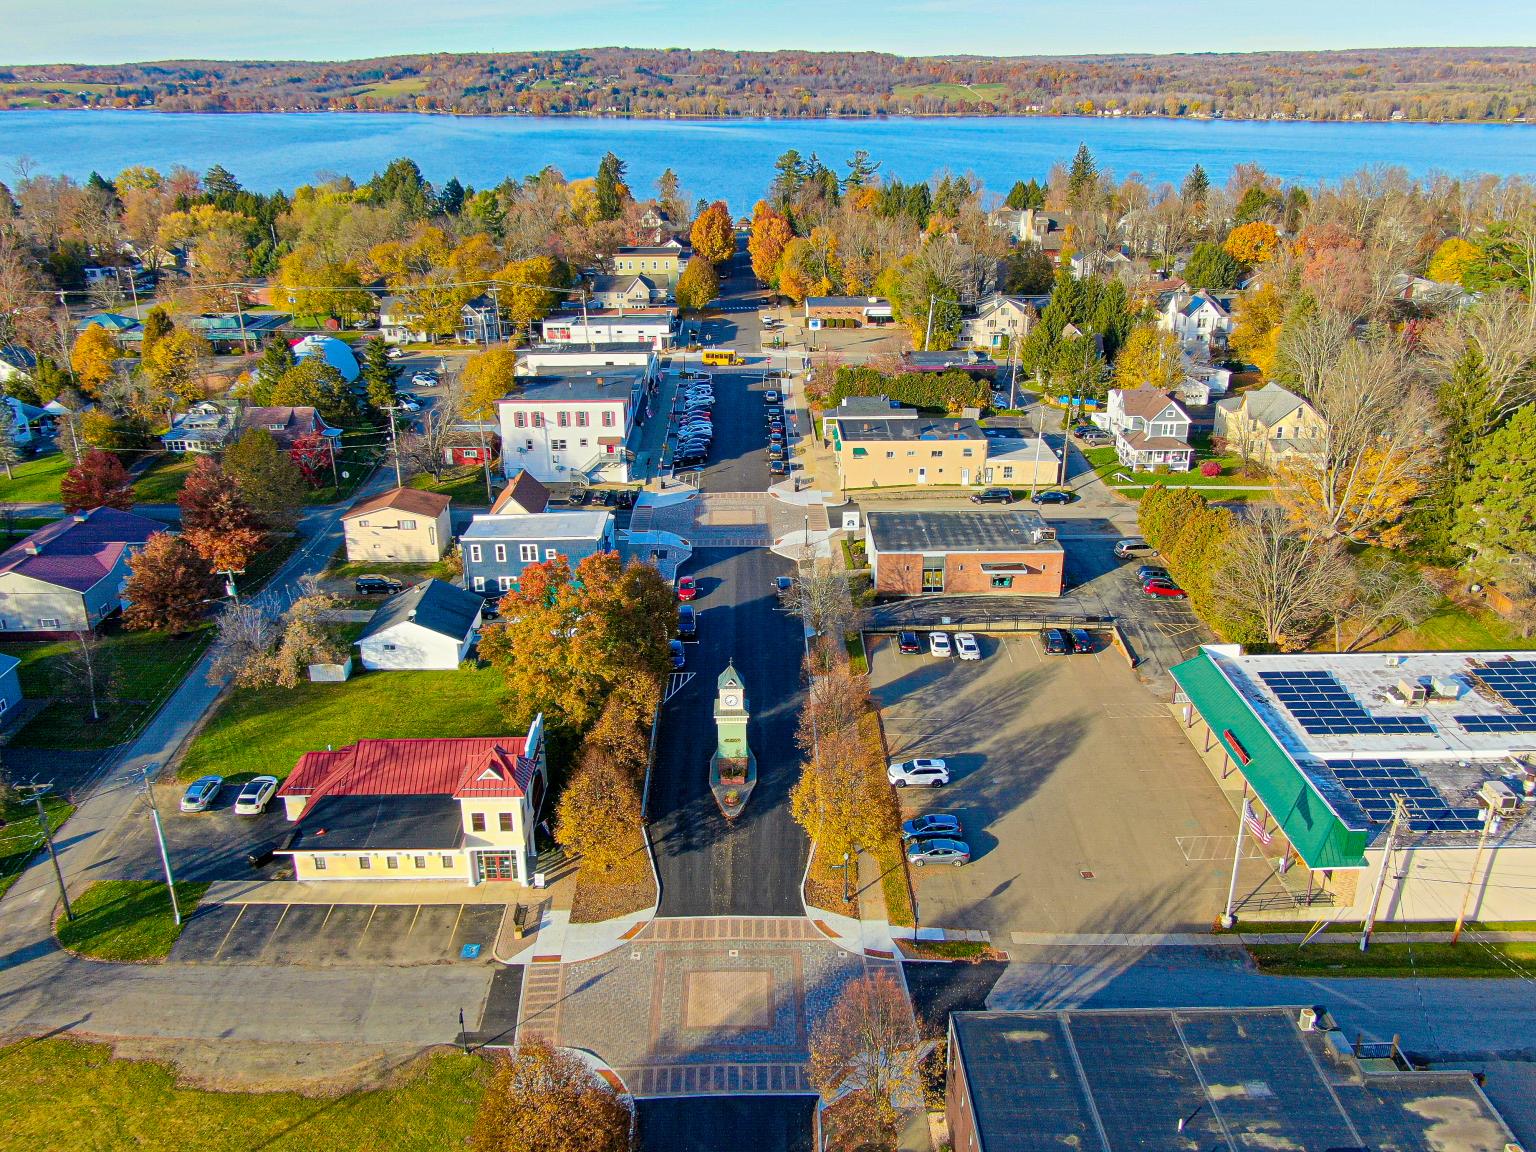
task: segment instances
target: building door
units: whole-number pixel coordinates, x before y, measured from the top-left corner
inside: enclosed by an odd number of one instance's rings
[[[917,472],[917,480],[919,484],[926,484],[927,480],[927,474],[926,469],[920,467]]]
[[[477,880],[482,881],[518,881],[516,854],[512,852],[488,851],[476,852],[477,868]]]
[[[922,574],[922,592],[942,592],[944,588],[944,557],[924,558]]]
[[[970,483],[970,468],[962,468],[961,477],[961,482],[962,486],[968,486]]]

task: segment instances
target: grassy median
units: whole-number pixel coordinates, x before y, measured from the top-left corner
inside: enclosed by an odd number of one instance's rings
[[[99,881],[71,899],[74,920],[65,919],[61,913],[54,927],[60,944],[76,954],[102,961],[136,963],[164,960],[181,933],[181,926],[175,924],[165,884],[158,881]],[[183,921],[191,915],[209,886],[205,883],[177,883],[176,890]]]

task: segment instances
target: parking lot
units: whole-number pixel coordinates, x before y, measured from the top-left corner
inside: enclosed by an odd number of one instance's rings
[[[899,653],[895,635],[868,636],[872,682],[893,758],[943,757],[952,773],[948,787],[900,790],[904,818],[925,810],[958,814],[973,857],[966,866],[930,865],[913,871],[920,926],[985,930],[1005,949],[1014,932],[1079,933],[1144,933],[1207,929],[1222,908],[1229,863],[1211,849],[1235,833],[1232,811],[1170,716],[1101,634],[1092,654],[1048,656],[1035,634],[978,635],[983,659],[971,662]]]
[[[480,944],[479,962],[489,962],[507,905],[497,904],[370,905],[366,904],[224,904],[203,905],[188,921],[171,954],[170,962],[190,964],[335,966],[414,965],[458,962],[464,944]]]

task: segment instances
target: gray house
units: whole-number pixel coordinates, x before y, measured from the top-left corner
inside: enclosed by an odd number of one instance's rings
[[[60,638],[75,632],[93,630],[122,606],[122,591],[129,572],[129,560],[155,532],[167,531],[166,525],[130,512],[98,508],[68,516],[39,530],[0,554],[0,632],[31,638]]]
[[[484,598],[439,580],[429,579],[389,599],[375,613],[357,643],[364,668],[372,670],[450,670],[458,668],[474,644],[484,605]]]
[[[16,657],[0,653],[0,723],[4,723],[5,717],[24,699],[18,672],[20,661]]]
[[[573,568],[590,554],[616,550],[613,516],[607,511],[560,511],[526,515],[478,515],[460,536],[465,588],[488,595],[508,591],[517,585],[525,566],[564,556]]]

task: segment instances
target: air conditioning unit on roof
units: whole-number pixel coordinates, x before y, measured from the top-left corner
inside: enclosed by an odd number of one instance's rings
[[[1519,795],[1501,780],[1490,780],[1484,782],[1479,790],[1479,796],[1495,813],[1506,814],[1516,812],[1520,804]]]

